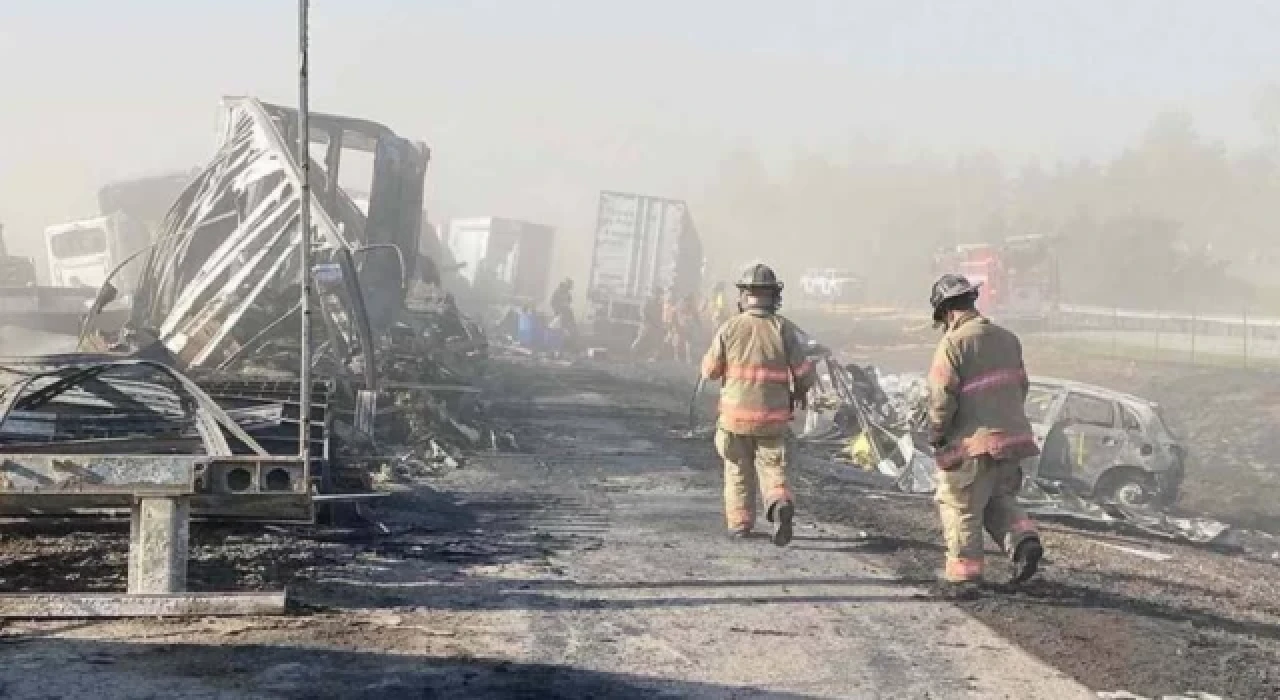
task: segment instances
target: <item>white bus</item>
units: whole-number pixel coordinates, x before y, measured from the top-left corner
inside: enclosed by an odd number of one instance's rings
[[[45,229],[45,239],[51,286],[59,287],[79,287],[96,289],[101,286],[113,268],[131,255],[150,245],[150,234],[143,225],[122,214],[116,214],[58,224]],[[137,269],[121,271],[121,279],[112,281],[122,293],[131,294]]]

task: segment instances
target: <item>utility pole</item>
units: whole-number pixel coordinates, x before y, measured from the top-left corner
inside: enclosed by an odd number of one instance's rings
[[[299,452],[309,475],[311,420],[311,270],[312,266],[311,245],[311,209],[308,84],[309,75],[308,44],[308,22],[309,0],[299,0],[298,38],[299,42],[299,93],[297,155],[301,171],[300,202],[299,282],[301,291],[300,308],[301,322],[300,369],[300,415]]]

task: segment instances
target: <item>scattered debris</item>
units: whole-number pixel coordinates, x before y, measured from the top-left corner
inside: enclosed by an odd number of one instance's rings
[[[1099,545],[1105,547],[1137,556],[1146,559],[1159,562],[1164,562],[1173,559],[1173,556],[1165,553],[1129,547],[1107,542],[1098,542]]]
[[[267,448],[284,422],[282,407],[221,405],[206,390],[176,370],[155,361],[91,355],[56,355],[7,361],[0,369],[0,451],[7,456],[0,474],[0,513],[23,515],[61,515],[95,508],[128,509],[132,493],[194,493],[192,508],[199,515],[278,520],[309,520],[311,481],[325,478],[323,463],[314,474],[307,463],[296,455],[297,432],[292,433],[293,452],[274,457]],[[324,403],[319,404],[316,437],[322,455],[328,448]]]
[[[1225,700],[1222,696],[1199,692],[1193,692],[1177,695],[1163,695],[1154,697],[1137,695],[1126,691],[1099,691],[1096,696],[1102,700]]]
[[[1020,500],[1030,513],[1041,518],[1052,518],[1131,529],[1162,538],[1229,548],[1235,545],[1230,526],[1217,520],[1195,517],[1179,517],[1145,508],[1091,502],[1068,492],[1048,493],[1031,484],[1025,484]]]
[[[780,630],[766,629],[748,628],[737,626],[732,626],[729,631],[748,634],[755,636],[790,637],[799,637],[799,633],[788,632]]]
[[[907,493],[933,493],[937,487],[936,474],[936,463],[918,444],[920,438],[918,433],[906,433],[897,440],[898,451],[906,466],[899,468],[891,460],[882,460],[880,467],[882,472],[894,475],[894,470],[897,470],[897,487]]]

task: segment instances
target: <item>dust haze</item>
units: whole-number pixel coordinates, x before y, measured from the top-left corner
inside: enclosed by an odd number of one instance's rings
[[[544,0],[310,1],[310,133],[299,138],[297,1],[212,0],[0,2],[0,500],[0,635],[13,649],[0,669],[4,698],[795,697],[1280,697],[1280,111],[1280,3],[1264,0]],[[942,353],[926,299],[943,268],[981,282],[980,309],[1019,338],[989,346],[981,329],[962,362]],[[784,313],[802,331],[764,339],[715,288],[758,259],[775,267],[786,286]],[[940,533],[939,482],[946,514],[994,497],[1005,552],[957,551],[961,527]],[[966,484],[936,471],[947,455],[965,455]],[[937,424],[944,355],[953,416]],[[307,143],[317,166],[305,179],[290,154]],[[453,248],[419,233],[423,207]],[[107,506],[131,522],[90,521]],[[118,616],[70,624],[42,617]],[[1004,458],[1035,443],[1017,469]],[[940,567],[963,586],[935,586]],[[1028,422],[1012,421],[1017,390]],[[731,435],[735,414],[754,436]]]
[[[426,201],[435,224],[454,216],[499,215],[544,222],[557,227],[557,272],[584,275],[598,189],[614,188],[688,199],[708,250],[708,272],[727,276],[743,260],[768,257],[792,277],[817,261],[835,260],[867,277],[872,297],[918,300],[935,246],[1035,233],[1061,234],[1071,245],[1064,259],[1064,295],[1080,301],[1180,305],[1184,279],[1202,280],[1201,291],[1233,306],[1267,297],[1278,187],[1280,99],[1267,59],[1278,51],[1261,29],[1277,16],[1266,4],[1110,3],[966,3],[963,10],[935,3],[703,2],[689,9],[674,3],[467,3],[465,7],[319,2],[313,14],[313,105],[319,110],[372,117],[433,147]],[[0,146],[0,212],[12,249],[40,257],[39,231],[55,222],[93,215],[96,189],[113,179],[187,169],[205,162],[213,146],[219,96],[247,93],[287,104],[294,100],[294,15],[290,4],[185,3],[180,9],[147,2],[72,3],[43,7],[12,3],[0,11],[0,59],[13,68],[3,74],[5,141]],[[1118,280],[1106,263],[1144,271],[1141,279]]]

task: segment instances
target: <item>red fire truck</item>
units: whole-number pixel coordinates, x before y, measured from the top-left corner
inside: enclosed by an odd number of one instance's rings
[[[1001,243],[964,244],[940,251],[935,257],[935,274],[954,272],[964,275],[973,283],[982,285],[980,305],[985,313],[1002,320],[1039,321],[1058,304],[1059,294],[1058,262],[1052,237],[1039,235],[1010,237]]]

